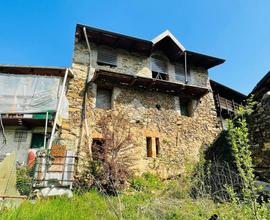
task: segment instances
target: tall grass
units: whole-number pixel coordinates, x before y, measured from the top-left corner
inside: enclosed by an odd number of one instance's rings
[[[148,174],[132,181],[130,189],[121,193],[117,196],[105,196],[94,190],[81,195],[75,195],[70,199],[65,197],[61,197],[24,202],[19,208],[2,210],[0,214],[0,219],[11,219],[52,220],[70,220],[72,219],[81,220],[109,219],[188,219],[205,220],[216,214],[219,219],[235,219],[244,220],[253,219],[252,211],[251,207],[243,205],[238,205],[230,203],[214,203],[211,199],[203,198],[193,199],[188,195],[185,182],[177,180],[162,181],[155,177]]]

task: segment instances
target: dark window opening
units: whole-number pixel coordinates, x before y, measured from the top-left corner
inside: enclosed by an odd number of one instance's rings
[[[152,138],[150,137],[146,137],[146,143],[147,157],[153,157],[152,146]]]
[[[191,117],[193,113],[192,110],[192,104],[191,100],[180,99],[180,105],[181,115],[182,115],[186,116]]]
[[[161,105],[160,104],[156,104],[156,108],[159,110],[161,110]]]
[[[155,138],[156,146],[156,156],[158,157],[160,153],[160,145],[159,138]]]
[[[96,108],[109,109],[111,109],[112,105],[111,107],[112,91],[113,90],[108,89],[105,89],[97,88],[96,99]]]
[[[43,147],[44,143],[44,134],[33,133],[32,136],[31,149],[39,148]]]
[[[104,48],[100,48],[98,51],[97,62],[100,65],[108,65],[114,67],[118,66],[117,65],[117,54],[115,50],[111,49]]]
[[[156,72],[152,71],[152,78],[164,80],[169,80],[169,78],[168,74]]]
[[[93,139],[91,148],[92,152],[92,159],[96,161],[104,161],[104,147],[105,141],[100,139]]]

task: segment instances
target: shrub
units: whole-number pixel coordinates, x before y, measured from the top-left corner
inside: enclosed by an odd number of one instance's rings
[[[138,191],[150,191],[154,190],[161,189],[164,187],[164,183],[162,181],[157,175],[149,173],[144,173],[141,177],[137,177],[132,179],[131,182],[131,187]]]
[[[32,181],[31,172],[32,170],[25,166],[19,166],[16,171],[17,179],[16,185],[18,190],[21,195],[24,195],[29,196],[31,194],[32,190]]]

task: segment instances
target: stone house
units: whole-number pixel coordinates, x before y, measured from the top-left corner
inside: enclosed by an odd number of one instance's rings
[[[258,102],[255,110],[251,116],[250,121],[250,125],[251,139],[253,146],[253,155],[254,161],[258,175],[264,178],[270,178],[270,159],[269,161],[270,155],[270,72],[268,72],[257,84],[250,94],[254,94],[254,100]]]
[[[128,165],[135,174],[140,174],[144,172],[156,172],[163,176],[182,173],[186,163],[198,161],[200,148],[211,144],[221,130],[216,111],[214,98],[209,79],[208,70],[213,67],[222,64],[225,60],[187,50],[168,30],[161,34],[151,41],[141,39],[77,24],[76,30],[72,69],[74,77],[69,83],[67,95],[69,102],[69,119],[63,121],[60,137],[60,143],[78,151],[80,158],[93,158],[96,150],[93,146],[98,145],[102,148],[102,143],[107,142],[104,134],[99,123],[110,113],[112,121],[107,123],[112,127],[124,119],[124,125],[114,129],[123,136],[129,135],[132,141],[121,149],[120,158],[128,157]]]

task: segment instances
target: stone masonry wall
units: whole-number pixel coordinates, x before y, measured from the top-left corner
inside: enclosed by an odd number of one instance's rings
[[[166,94],[151,92],[135,89],[114,87],[113,92],[113,97],[112,110],[92,109],[88,111],[93,113],[89,118],[89,124],[91,124],[91,138],[95,138],[95,134],[99,134],[99,130],[95,123],[104,115],[110,111],[114,111],[116,116],[120,112],[127,113],[129,120],[129,127],[132,134],[133,142],[133,146],[125,151],[130,157],[130,163],[129,165],[136,174],[140,174],[144,172],[158,172],[161,176],[166,177],[184,172],[185,165],[189,162],[193,163],[198,161],[200,148],[211,144],[216,137],[220,130],[217,122],[215,109],[212,94],[211,92],[201,98],[196,108],[192,117],[185,116],[181,116],[177,110],[177,102],[175,102],[176,97]],[[160,153],[157,158],[154,151],[154,157],[147,157],[146,150],[146,137],[151,137],[153,145],[157,136],[160,142]],[[92,85],[91,93],[89,96],[89,107],[93,106],[95,102],[95,92],[96,85]],[[157,103],[162,107],[159,111],[156,107]]]
[[[132,134],[133,144],[123,153],[131,158],[129,166],[136,174],[140,174],[144,172],[156,172],[165,177],[177,174],[184,172],[184,165],[188,162],[192,163],[199,160],[199,149],[206,145],[210,145],[220,132],[220,130],[216,116],[213,94],[210,92],[198,100],[194,100],[194,113],[192,117],[182,116],[179,110],[179,97],[157,92],[151,92],[134,88],[120,87],[116,85],[113,87],[112,104],[112,110],[95,109],[95,103],[97,84],[91,83],[88,88],[87,110],[86,115],[90,131],[89,141],[99,135],[99,131],[96,125],[99,119],[104,115],[113,111],[116,116],[118,112],[126,112],[128,117],[130,130]],[[83,98],[85,81],[89,69],[88,56],[88,52],[84,44],[76,42],[75,47],[72,69],[75,75],[74,79],[70,81],[67,95],[69,102],[69,119],[63,121],[60,137],[61,143],[67,145],[69,149],[78,150],[81,160],[89,158],[89,147],[85,133],[86,133],[82,120]],[[96,61],[97,54],[95,45],[91,44],[91,54],[92,58],[91,65],[94,68],[107,68],[112,71],[134,74],[151,77],[149,58],[122,50],[118,50],[118,67],[113,68],[101,66],[97,66]],[[210,89],[207,71],[199,68],[195,68],[191,71],[193,82],[200,86],[206,86]],[[153,158],[146,157],[146,137],[151,137],[154,145],[156,136],[160,141],[160,154],[157,158],[153,151]],[[161,106],[160,111],[156,107],[157,104]]]
[[[264,173],[264,168],[269,168],[270,166],[270,159],[269,161],[270,155],[270,92],[269,90],[262,98],[257,106],[256,110],[254,112],[251,116],[250,125],[251,135],[251,139],[253,144],[253,148],[254,160],[256,166],[260,168],[257,169],[263,171]],[[270,173],[266,174],[270,177]]]
[[[114,49],[117,50],[118,59],[117,63],[117,67],[101,66],[97,64],[97,51],[98,47],[95,44],[91,43],[91,67],[94,68],[122,73],[147,77],[152,77],[150,66],[151,66],[149,57],[136,53],[132,53],[122,49]],[[208,75],[207,70],[197,67],[193,66],[189,66],[191,79],[189,83],[191,85],[195,85],[204,87],[207,86],[208,79]],[[77,43],[74,52],[74,57],[73,62],[82,64],[89,65],[88,51],[85,43]],[[174,64],[168,61],[168,73],[170,77],[170,81],[177,82],[175,79],[175,71]],[[157,53],[162,54],[162,51]]]

